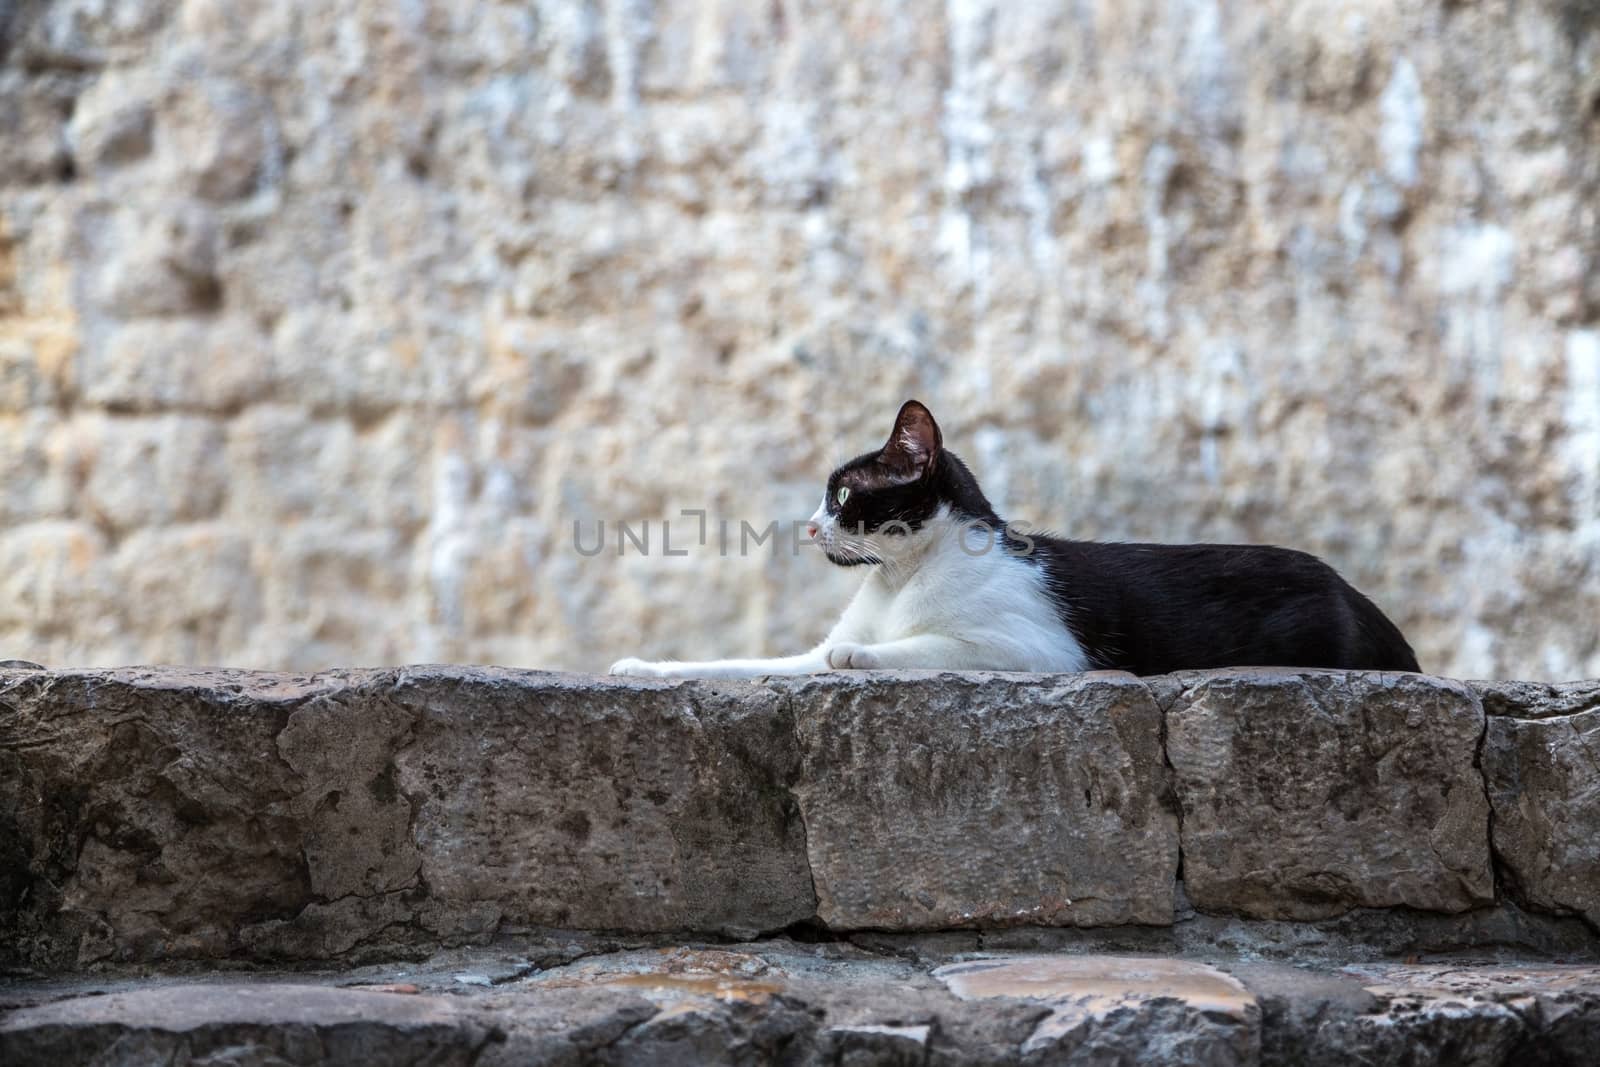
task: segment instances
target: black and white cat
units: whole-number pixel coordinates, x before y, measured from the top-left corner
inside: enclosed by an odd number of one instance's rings
[[[866,580],[826,639],[806,653],[780,658],[665,663],[626,658],[610,667],[614,675],[741,678],[843,669],[977,669],[1048,672],[1118,669],[1148,676],[1182,669],[1268,665],[1418,671],[1416,658],[1401,632],[1381,611],[1318,558],[1298,551],[1262,546],[1095,543],[1017,533],[998,517],[965,464],[946,449],[930,411],[913,399],[902,406],[887,444],[838,467],[807,530],[834,564],[867,568]]]

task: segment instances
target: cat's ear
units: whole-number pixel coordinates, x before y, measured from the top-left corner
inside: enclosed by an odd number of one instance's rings
[[[942,435],[930,411],[917,400],[908,400],[899,411],[891,434],[881,453],[881,460],[899,477],[912,480],[922,477],[931,467],[942,445]]]

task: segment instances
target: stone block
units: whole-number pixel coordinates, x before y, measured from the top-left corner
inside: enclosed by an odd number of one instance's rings
[[[1256,999],[1239,981],[1204,964],[1185,961],[1090,955],[1001,956],[944,965],[931,972],[962,1000],[1021,999],[1046,1006],[1047,1012],[1019,1047],[1026,1062],[1063,1063],[1122,1063],[1247,1064],[1255,1062],[1260,1050],[1260,1012]]]
[[[121,0],[113,5],[94,0],[65,0],[42,9],[40,15],[18,29],[26,29],[18,43],[21,55],[31,66],[71,70],[94,70],[117,60],[131,61],[153,51],[151,38],[158,33],[172,12],[171,6],[156,0]]]
[[[294,707],[327,685],[302,678],[132,669],[106,672],[0,672],[0,843],[28,876],[25,891],[0,906],[1,940],[26,959],[57,964],[224,955],[232,949],[244,921],[297,913],[307,895],[304,832],[289,803],[300,791],[294,772],[278,756],[275,742]]]
[[[1172,922],[1178,854],[1177,824],[1161,752],[1161,714],[1149,690],[1132,676],[1109,673],[1076,676],[944,675],[845,672],[784,685],[794,704],[803,763],[797,787],[821,921],[836,929],[930,929],[956,926],[1165,924]]]
[[[174,409],[229,413],[266,396],[273,380],[273,365],[269,346],[253,322],[238,315],[205,322],[184,318],[139,320],[120,324],[84,350],[82,398],[89,403],[119,411],[148,413]]]
[[[0,325],[0,412],[25,413],[35,409],[50,409],[61,402],[74,378],[75,362],[78,346],[76,335],[70,323],[35,323],[22,326]],[[0,287],[0,298],[4,298],[4,289]]]
[[[76,259],[83,249],[79,222],[83,214],[80,197],[43,192],[0,196],[0,339],[31,345],[41,371],[66,393],[72,380],[72,356],[76,354],[87,272]]]
[[[326,493],[330,484],[339,484],[348,465],[354,439],[354,429],[343,420],[314,419],[303,409],[285,405],[264,404],[254,406],[229,423],[226,436],[226,464],[230,475],[228,507],[230,515],[241,521],[265,525],[307,519],[336,506]]]
[[[194,201],[144,202],[112,209],[96,204],[85,209],[79,222],[91,258],[84,271],[93,281],[88,293],[91,311],[114,318],[208,314],[219,309],[224,295],[215,274],[219,234],[216,219],[208,208]]]
[[[414,838],[422,857],[422,875],[434,896],[455,902],[494,901],[510,923],[624,930],[695,929],[749,935],[807,919],[817,906],[805,857],[805,827],[788,789],[800,769],[791,720],[783,698],[760,685],[631,685],[565,676],[451,668],[399,674],[391,699],[417,716],[406,748],[396,756],[397,785],[414,803]]]
[[[214,662],[249,663],[250,642],[263,621],[263,595],[249,532],[219,521],[158,526],[134,530],[118,544],[108,570],[116,585],[131,640],[139,649],[138,662],[187,663],[211,658]]]
[[[128,164],[148,156],[153,147],[155,112],[152,88],[138,76],[107,74],[96,81],[78,98],[65,134],[79,172],[91,173],[100,169]]]
[[[93,526],[81,522],[58,520],[23,524],[0,532],[0,625],[24,627],[41,636],[73,628],[74,622],[99,604],[102,619],[107,617],[102,598],[112,596],[114,587],[108,580],[106,565],[107,550],[104,537]],[[12,649],[13,654],[26,655],[26,649]]]
[[[69,177],[71,164],[64,131],[72,109],[72,97],[68,86],[58,81],[32,80],[8,64],[7,70],[0,70],[0,187],[22,184],[53,182]]]
[[[6,473],[0,483],[0,525],[14,525],[31,521],[67,517],[73,500],[71,452],[65,429],[50,412],[34,411],[20,416],[0,415],[0,470]]]
[[[72,1064],[98,1062],[179,1062],[208,1059],[207,1052],[219,1049],[225,1058],[263,1064],[300,1063],[323,1065],[357,1062],[471,1067],[502,1034],[492,1023],[448,997],[406,997],[378,991],[330,989],[292,983],[255,985],[243,990],[201,983],[131,991],[91,998],[92,1004],[52,1004],[8,1021],[0,1032],[0,1051],[15,1062]]]
[[[1419,675],[1243,670],[1174,678],[1181,689],[1167,708],[1167,747],[1181,807],[1185,887],[1197,909],[1263,918],[1310,919],[1336,915],[1355,908],[1404,906],[1431,911],[1458,912],[1493,902],[1494,889],[1488,850],[1488,806],[1475,760],[1485,717],[1476,696],[1462,684]]]
[[[388,411],[404,405],[425,403],[430,396],[419,376],[420,346],[390,323],[381,323],[366,314],[347,310],[353,299],[349,291],[351,264],[342,261],[342,277],[326,282],[339,290],[338,303],[318,303],[286,310],[276,330],[275,347],[282,373],[284,398],[319,412],[372,414]]]
[[[1581,683],[1560,694],[1587,705],[1589,710],[1560,711],[1568,702],[1545,699],[1524,706],[1539,718],[1521,718],[1502,712],[1489,716],[1482,761],[1494,814],[1493,845],[1507,877],[1507,889],[1524,907],[1583,916],[1591,925],[1600,928],[1600,703],[1595,685]]]
[[[186,83],[167,104],[170,119],[171,157],[179,164],[185,184],[198,196],[215,201],[227,201],[243,197],[278,179],[281,168],[281,146],[271,103],[252,86],[214,75]]]
[[[335,308],[349,301],[349,228],[358,195],[331,182],[302,190],[270,216],[247,215],[228,228],[228,237],[218,253],[217,278],[230,303],[282,328],[273,355],[296,368],[303,377],[291,377],[286,386],[301,386],[308,401],[346,387],[347,379],[361,375],[362,350],[359,341],[341,343]]]
[[[406,419],[389,419],[359,427],[340,415],[315,415],[301,407],[283,404],[256,404],[228,423],[225,463],[229,472],[228,514],[236,520],[266,527],[309,519],[326,520],[336,525],[369,527],[369,534],[400,540],[430,515],[430,470],[425,460],[431,443]]]
[[[402,599],[415,561],[405,542],[392,530],[381,527],[353,527],[341,522],[312,519],[296,523],[282,535],[253,543],[253,550],[260,577],[260,615],[250,617],[254,627],[249,653],[252,660],[270,659],[285,662],[297,669],[324,669],[336,663],[341,650],[358,642],[374,649],[376,656],[384,660],[415,658],[416,631],[403,617],[382,611],[381,606]]]
[[[228,489],[228,474],[224,467],[222,425],[210,419],[189,415],[169,414],[150,416],[81,415],[72,425],[73,444],[86,473],[80,507],[98,521],[119,529],[206,519],[217,512]]]
[[[1533,682],[1510,680],[1474,681],[1466,683],[1480,696],[1486,715],[1491,718],[1499,716],[1517,719],[1547,719],[1578,715],[1583,712],[1600,710],[1600,678],[1565,682]]]

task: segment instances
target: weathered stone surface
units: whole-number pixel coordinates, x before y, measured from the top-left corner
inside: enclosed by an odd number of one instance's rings
[[[1524,719],[1541,719],[1567,716],[1590,710],[1600,710],[1600,678],[1560,683],[1543,683],[1507,680],[1475,681],[1467,683],[1479,695],[1487,715]]]
[[[398,675],[391,699],[414,715],[409,741],[395,759],[395,785],[411,800],[422,875],[432,894],[446,901],[494,903],[512,923],[628,930],[717,930],[748,936],[812,917],[816,909],[804,853],[804,829],[789,789],[801,769],[789,712],[783,700],[761,686],[631,685],[587,678],[446,669]]]
[[[909,394],[929,402],[1004,514],[1092,538],[1280,542],[1324,554],[1399,622],[1432,672],[1555,679],[1600,674],[1600,238],[1600,147],[1593,124],[1600,18],[1592,3],[1139,0],[751,3],[454,2],[239,5],[216,0],[25,0],[0,5],[0,407],[69,427],[101,411],[213,412],[245,424],[256,406],[300,406],[354,434],[388,421],[398,465],[418,475],[400,509],[382,477],[331,478],[319,462],[256,478],[249,453],[224,453],[225,483],[250,486],[251,503],[226,517],[257,552],[270,552],[303,513],[390,538],[405,582],[352,602],[338,586],[314,591],[309,612],[359,615],[334,638],[241,602],[231,626],[143,637],[155,659],[307,670],[421,658],[596,670],[622,655],[697,657],[797,650],[819,637],[858,579],[807,554],[723,559],[712,542],[680,560],[578,556],[571,520],[674,519],[685,506],[758,525],[808,515],[833,462],[884,437],[886,419]],[[95,666],[128,662],[113,586],[84,601],[61,599],[3,636],[17,656]],[[528,433],[536,444],[515,457],[473,444],[493,426]],[[182,491],[153,469],[125,472],[149,498]],[[501,559],[503,518],[517,524],[522,570]],[[96,521],[82,493],[61,519]],[[163,526],[174,509],[151,504],[138,521]],[[49,583],[51,560],[39,557],[24,583]],[[334,441],[330,424],[295,431]]]
[[[184,659],[197,659],[205,646],[198,634],[211,634],[236,648],[248,643],[253,629],[237,610],[242,604],[260,608],[262,593],[250,542],[235,526],[217,521],[138,530],[123,540],[109,562],[108,577],[121,592],[123,608],[119,618],[135,660],[151,660],[160,648],[176,649]],[[169,635],[162,641],[151,636],[158,633]],[[173,641],[173,634],[190,635]]]
[[[177,162],[177,180],[198,195],[215,201],[241,198],[280,177],[281,167],[278,160],[281,145],[272,105],[257,88],[234,81],[222,71],[211,71],[209,77],[185,84],[167,101],[171,157]]]
[[[1258,1008],[1254,998],[1235,980],[1203,964],[1158,959],[1096,956],[1027,956],[984,959],[947,965],[932,971],[959,999],[1010,998],[1046,1003],[1050,1010],[1019,1048],[1024,1059],[1047,1062],[1186,1063],[1207,1064],[1249,1063],[1256,1058],[1259,1044]]]
[[[1285,1028],[1284,1058],[1276,1061],[1285,1064],[1330,1065],[1357,1062],[1428,1062],[1478,1067],[1531,1063],[1580,1064],[1593,1058],[1594,1043],[1600,1039],[1600,1019],[1594,1010],[1600,1002],[1600,974],[1595,968],[1539,964],[1520,966],[1380,963],[1354,965],[1343,970],[1378,1001],[1379,1010],[1370,1013],[1334,1012],[1305,1029]]]
[[[1493,908],[1483,783],[1473,763],[1481,721],[1476,704],[1457,684],[1417,676],[1228,672],[1144,681],[1125,676],[843,674],[757,683],[666,683],[459,666],[296,675],[174,669],[60,671],[0,663],[0,963],[61,966],[195,959],[377,960],[561,927],[653,938],[684,930],[744,938],[794,925],[851,932],[894,952],[896,932],[946,929],[970,948],[1188,954],[1210,948],[1274,959],[1373,957],[1477,949],[1586,958],[1596,952],[1593,854],[1592,713],[1529,720],[1492,716],[1484,760],[1498,808],[1495,835],[1507,899]],[[92,573],[97,561],[82,545],[62,557],[60,596],[78,553]],[[159,608],[162,589],[131,584],[146,611]],[[1162,760],[1162,700],[1173,767]]]
[[[270,352],[255,324],[239,316],[222,321],[202,323],[186,319],[152,319],[129,322],[89,347],[83,358],[85,399],[121,411],[149,412],[182,409],[230,413],[259,399],[273,378]],[[230,461],[230,477],[237,477],[241,470]]]
[[[369,631],[363,640],[396,652],[411,646],[407,621],[399,616],[373,621],[371,605],[383,602],[407,581],[409,563],[402,554],[403,538],[383,526],[353,528],[338,520],[307,519],[292,526],[271,546],[252,557],[260,582],[261,620],[281,630],[292,630],[303,645],[331,654],[359,631]],[[260,647],[264,639],[258,630],[248,634],[249,647]],[[341,594],[337,600],[327,600],[326,593],[336,588]]]
[[[811,918],[816,911],[799,815],[789,791],[800,762],[786,701],[761,687],[642,686],[580,678],[467,668],[304,676],[182,671],[0,672],[0,853],[6,859],[0,943],[7,958],[54,964],[228,956],[318,958],[403,952],[417,946],[483,938],[504,926],[561,925],[592,929],[717,931],[747,936]]]
[[[6,672],[0,680],[0,845],[8,855],[9,893],[0,913],[0,943],[25,960],[55,963],[225,955],[236,948],[240,927],[269,915],[293,915],[309,898],[303,831],[288,803],[299,791],[293,773],[275,753],[275,740],[292,709],[318,692],[341,688],[339,680],[210,673],[127,671],[102,673]]]
[[[1133,676],[1108,673],[1079,676],[879,675],[866,682],[836,675],[789,685],[804,764],[798,794],[822,921],[834,928],[933,928],[965,925],[1167,923],[1172,920],[1178,841],[1161,751],[1161,714],[1149,690]]]
[[[1482,762],[1494,811],[1493,846],[1505,872],[1510,893],[1531,907],[1582,915],[1590,924],[1600,928],[1600,708],[1563,715],[1559,709],[1570,705],[1540,700],[1535,708],[1543,717],[1531,720],[1499,715],[1489,717]],[[1570,690],[1564,696],[1581,698],[1585,705],[1592,704],[1596,693],[1591,686],[1581,693]]]
[[[0,1023],[0,1048],[8,1062],[127,1065],[157,1062],[347,1064],[358,1063],[472,1065],[491,1041],[503,1036],[453,998],[407,996],[282,984],[259,984],[243,988],[220,985],[175,986],[67,1002],[21,1011]]]
[[[200,206],[181,201],[148,205],[142,211],[94,205],[86,208],[76,224],[92,260],[83,273],[96,306],[116,319],[208,314],[219,309],[221,294],[214,274],[220,236],[216,216]]]
[[[131,77],[114,73],[98,79],[77,97],[66,134],[75,166],[82,171],[125,165],[147,156],[152,151],[155,108],[152,98],[154,86],[147,84],[136,74]]]
[[[1174,955],[1199,958],[1214,954],[1304,966],[1392,960],[1423,956],[1455,955],[1600,961],[1600,937],[1580,918],[1533,911],[1525,912],[1508,902],[1498,907],[1451,914],[1400,908],[1362,909],[1324,920],[1269,920],[1202,914],[1186,908],[1171,926],[1067,927],[1020,927],[974,931],[948,931],[941,934],[874,932],[852,934],[850,940],[883,952],[916,953],[942,938],[947,952],[974,951],[981,947],[998,951],[1096,953],[1118,955]]]
[[[292,975],[243,973],[178,977],[138,975],[0,982],[0,1062],[108,1065],[159,1062],[298,1064],[395,1063],[518,1065],[849,1065],[863,1067],[1169,1063],[1229,1067],[1304,1067],[1356,1063],[1489,1067],[1587,1064],[1600,1030],[1600,968],[1538,962],[1323,965],[1306,969],[1263,965],[1213,953],[1197,959],[1079,954],[945,953],[934,947],[914,961],[829,943],[803,945],[781,940],[729,947],[694,943],[600,954],[542,965],[479,949],[410,964]]]
[[[1357,907],[1401,906],[1454,913],[1493,902],[1494,890],[1488,848],[1488,804],[1475,758],[1485,719],[1476,697],[1461,684],[1417,675],[1277,671],[1232,671],[1177,679],[1182,689],[1167,709],[1167,749],[1181,806],[1185,888],[1198,909],[1266,918],[1318,919]]]
[[[361,431],[345,421],[319,418],[304,408],[285,405],[257,405],[229,425],[225,461],[232,474],[228,514],[238,523],[285,527],[283,536],[291,536],[301,519],[314,518],[345,529],[366,527],[369,536],[385,537],[403,545],[405,535],[430,517],[418,505],[425,489],[422,468],[423,444],[405,440],[408,427],[390,420]],[[364,502],[357,508],[335,504],[320,489],[339,485]],[[400,595],[401,589],[386,591],[380,603]],[[308,470],[315,475],[311,480],[297,477]],[[452,517],[447,514],[435,517],[440,523]],[[369,620],[374,614],[367,609],[362,615]]]
[[[59,327],[43,326],[18,331],[9,337],[0,332],[0,413],[33,413],[54,422],[46,406],[61,396],[64,384],[62,379],[70,375],[76,340],[69,331]],[[3,280],[0,276],[0,302],[8,297]],[[0,270],[4,268],[4,260],[0,257]]]
[[[95,0],[68,0],[62,3],[20,5],[8,19],[8,39],[15,44],[25,67],[70,71],[96,69],[119,60],[125,62],[136,57],[139,51],[150,46],[170,14],[169,6],[154,0],[123,0],[109,7]]]
[[[169,414],[149,417],[91,416],[73,427],[73,438],[83,455],[80,461],[88,473],[79,496],[79,510],[97,523],[125,531],[209,518],[217,512],[228,486],[222,461],[223,431],[219,423],[205,418]]]
[[[21,416],[0,416],[0,468],[9,475],[0,486],[0,521],[17,526],[27,522],[66,517],[73,507],[73,489],[71,471],[73,450],[68,429],[40,413]]]
[[[24,630],[41,615],[79,610],[88,604],[105,603],[107,546],[103,534],[89,523],[57,520],[25,524],[0,533],[0,625],[13,634]],[[7,645],[9,653],[20,652],[21,642]],[[55,642],[45,644],[45,652],[60,651]],[[23,657],[51,662],[50,654]],[[97,630],[96,637],[104,638],[104,630]]]
[[[1259,1006],[1262,1034],[1260,1063],[1292,1067],[1359,1062],[1360,1051],[1347,1042],[1331,1041],[1323,1034],[1358,1018],[1373,1018],[1379,1028],[1385,1020],[1379,999],[1355,977],[1328,965],[1312,967],[1308,961],[1298,961],[1298,966],[1249,960],[1224,962],[1220,966],[1245,987]],[[1428,1062],[1421,1055],[1415,1062]]]
[[[0,69],[0,174],[4,183],[34,183],[58,180],[69,174],[70,159],[63,131],[72,110],[73,95],[70,86],[61,79],[28,79],[22,71],[10,69]]]
[[[1261,1064],[1288,1067],[1331,1067],[1353,1063],[1463,1064],[1477,1066],[1525,1064],[1581,1064],[1593,1057],[1589,1047],[1599,1036],[1600,970],[1535,962],[1513,965],[1458,962],[1397,964],[1392,961],[1349,965],[1335,969],[1303,969],[1255,963],[1222,963],[1260,1002],[1263,1020]]]

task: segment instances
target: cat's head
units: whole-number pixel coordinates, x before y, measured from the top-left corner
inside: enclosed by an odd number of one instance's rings
[[[984,522],[998,529],[1000,522],[971,473],[958,457],[944,449],[942,434],[930,410],[914,399],[902,405],[886,444],[840,465],[829,477],[823,501],[809,521],[808,530],[832,562],[845,566],[879,563],[917,549],[961,522]]]

